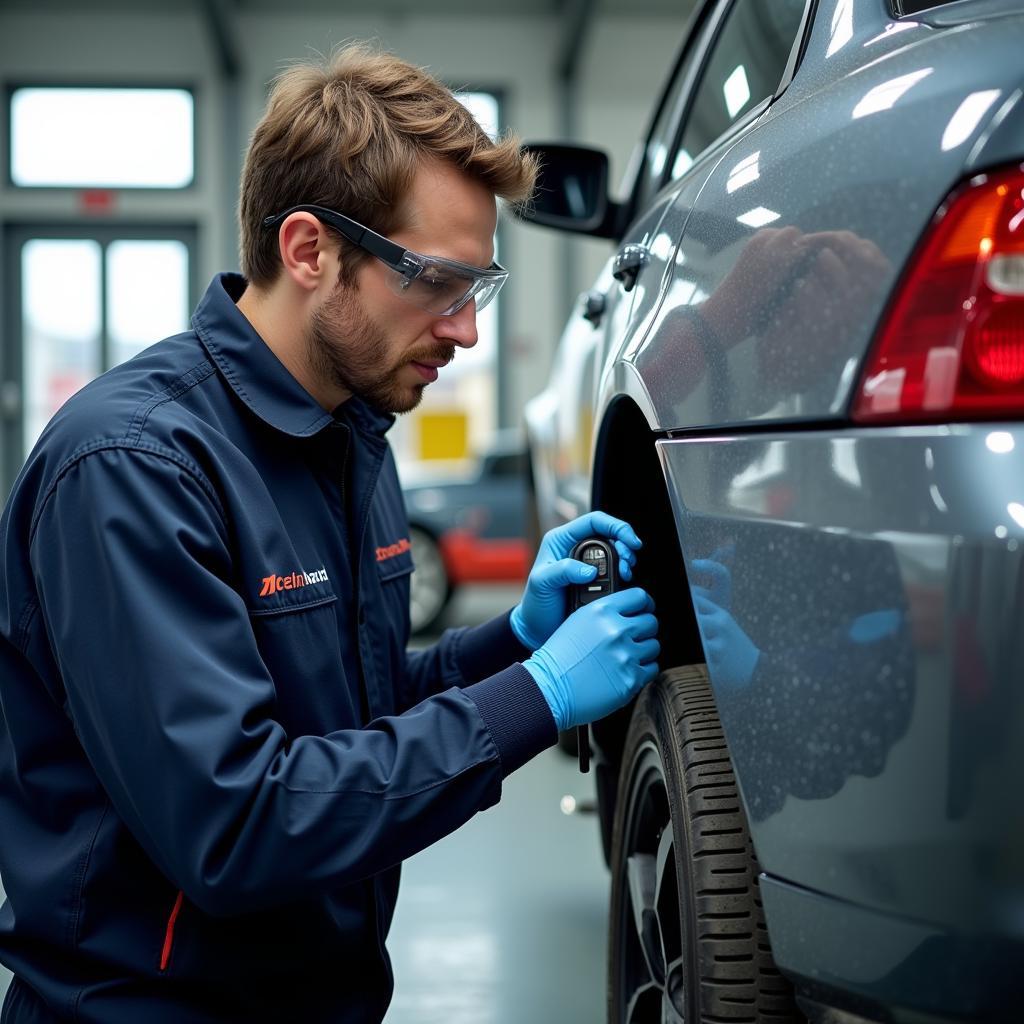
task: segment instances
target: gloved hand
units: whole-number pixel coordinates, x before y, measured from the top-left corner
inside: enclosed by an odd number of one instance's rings
[[[545,696],[560,731],[602,718],[625,704],[647,683],[655,678],[660,645],[655,638],[658,626],[651,597],[641,588],[631,588],[599,599],[573,612],[548,640],[523,664]]]
[[[576,544],[590,537],[599,536],[613,540],[615,549],[619,556],[619,574],[624,581],[632,580],[632,568],[636,560],[635,552],[643,545],[632,528],[626,523],[602,512],[591,512],[549,532],[544,536],[521,601],[512,611],[510,621],[512,629],[520,643],[531,650],[539,648],[565,620],[568,609],[566,587],[588,582],[597,574],[594,567],[568,557]]]
[[[862,615],[853,620],[848,630],[847,636],[854,643],[860,645],[870,645],[894,635],[898,632],[901,626],[903,617],[899,609],[892,608],[880,610]]]
[[[698,582],[692,588],[694,595],[704,597],[727,611],[731,608],[732,584],[730,567],[734,551],[734,545],[729,544],[716,549],[705,559],[694,559],[690,564],[693,579]]]
[[[715,685],[733,689],[739,689],[749,685],[761,653],[729,612],[699,594],[694,593],[694,606],[697,616],[710,675]]]

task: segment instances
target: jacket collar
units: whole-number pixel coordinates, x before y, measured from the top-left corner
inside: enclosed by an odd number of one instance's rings
[[[245,279],[239,275],[225,273],[214,278],[191,318],[193,326],[207,352],[238,396],[253,412],[272,427],[295,437],[311,436],[327,426],[333,419],[296,380],[262,339],[235,304],[246,288]]]
[[[383,441],[384,436],[396,420],[395,416],[378,411],[359,398],[353,397],[335,408],[333,415],[336,419],[346,418],[353,429],[365,436]]]
[[[325,410],[297,381],[258,334],[236,304],[246,287],[246,280],[238,274],[226,273],[215,276],[193,315],[192,324],[205,349],[242,402],[271,427],[294,437],[310,437],[344,416],[355,429],[381,438],[394,422],[394,417],[376,411],[357,398],[349,399],[331,413]]]

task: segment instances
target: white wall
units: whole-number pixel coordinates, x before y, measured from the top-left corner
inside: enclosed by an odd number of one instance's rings
[[[188,84],[197,89],[198,170],[196,187],[183,195],[121,194],[117,213],[129,219],[194,221],[200,225],[200,279],[204,284],[217,270],[237,265],[229,215],[236,196],[228,194],[224,154],[223,92],[211,37],[198,10],[186,7],[179,13],[0,13],[0,74],[5,84],[29,82]],[[292,14],[246,14],[237,23],[243,68],[240,147],[261,113],[269,81],[289,60],[309,58],[351,38],[376,38],[394,52],[429,69],[451,85],[502,90],[507,123],[525,139],[559,138],[559,106],[554,69],[560,26],[552,17],[485,16],[480,18],[429,16],[353,17]],[[675,19],[602,15],[589,30],[581,67],[579,139],[608,149],[612,155],[614,183],[619,181],[680,40],[684,14]],[[517,416],[525,400],[541,388],[565,314],[564,244],[556,233],[509,222],[504,230],[505,260],[513,273],[505,290],[510,409]],[[0,190],[0,220],[65,219],[79,216],[73,193],[25,194],[4,185]],[[609,244],[585,239],[573,244],[578,257],[573,291],[583,289],[611,250]]]

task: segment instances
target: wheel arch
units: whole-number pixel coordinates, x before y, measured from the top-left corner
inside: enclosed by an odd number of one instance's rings
[[[656,442],[658,436],[633,398],[619,395],[605,408],[594,450],[591,506],[631,523],[644,544],[637,561],[635,583],[651,593],[659,622],[660,670],[705,661],[679,541],[678,528]],[[590,727],[599,752],[595,776],[605,857],[610,864],[612,822],[614,815],[620,764],[633,709],[633,703]]]
[[[656,445],[661,433],[653,428],[642,408],[631,396],[618,395],[605,408],[595,446],[592,479],[592,508],[601,509],[631,523],[645,543],[636,566],[635,581],[650,592],[655,602],[662,650],[658,665],[662,673],[706,662],[680,542],[683,527],[674,510],[665,470]],[[605,859],[611,867],[613,832],[623,755],[636,701],[590,727],[600,752],[596,764],[595,781]],[[756,858],[756,842],[751,828],[751,845]],[[728,752],[728,736],[723,733],[723,744]],[[740,791],[739,798],[746,814],[746,804]]]
[[[444,572],[444,593],[435,613],[419,623],[411,622],[414,634],[420,634],[429,630],[437,623],[456,592],[458,585],[454,582],[441,545],[441,537],[444,531],[437,524],[416,515],[407,518],[409,530],[409,538],[415,548],[416,542],[415,535],[419,534],[435,548]],[[414,574],[415,572],[415,554],[414,556]]]
[[[440,546],[440,540],[444,530],[435,523],[420,516],[413,515],[407,516],[407,520],[410,531],[415,530],[427,535],[434,543]]]
[[[608,406],[603,417],[594,452],[591,506],[623,519],[631,524],[645,543],[636,567],[636,584],[648,590],[656,604],[662,653],[658,663],[662,669],[705,661],[679,540],[679,528],[669,495],[668,484],[656,445],[658,436],[639,407],[630,397],[619,397]]]

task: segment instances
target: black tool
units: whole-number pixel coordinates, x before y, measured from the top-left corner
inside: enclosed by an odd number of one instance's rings
[[[597,570],[596,576],[588,583],[578,584],[571,587],[571,612],[576,610],[591,602],[614,592],[619,588],[618,557],[612,542],[603,538],[593,537],[580,542],[573,549],[571,557],[590,565],[594,565]],[[590,754],[589,734],[587,725],[579,725],[577,729],[579,762],[581,773],[589,772]]]

